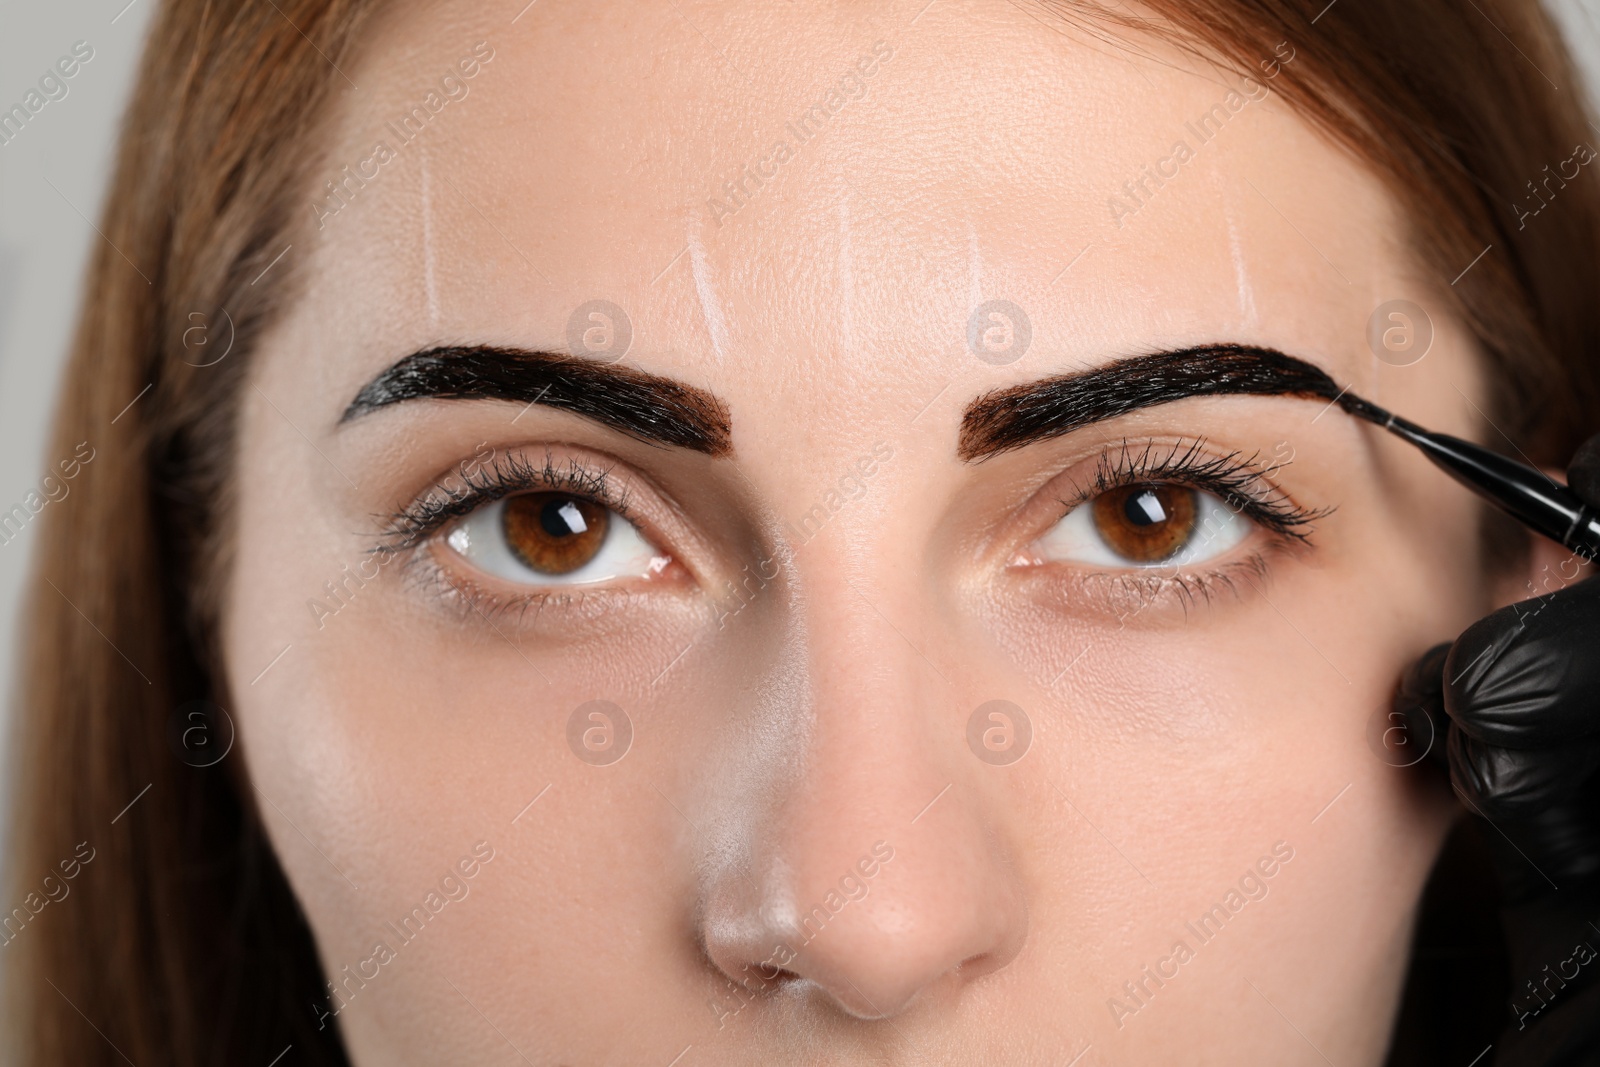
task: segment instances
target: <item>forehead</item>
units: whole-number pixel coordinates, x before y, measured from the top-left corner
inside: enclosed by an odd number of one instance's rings
[[[1320,139],[1270,90],[1293,45],[1265,55],[1252,83],[1149,40],[1091,40],[1055,16],[1010,4],[940,0],[922,11],[845,3],[758,5],[680,2],[666,5],[541,3],[491,14],[466,5],[413,5],[376,28],[348,72],[361,89],[345,95],[306,205],[312,286],[297,316],[328,355],[315,373],[343,400],[401,353],[442,341],[490,341],[564,350],[571,321],[596,300],[620,311],[630,335],[631,362],[753,396],[823,376],[867,391],[921,369],[977,375],[985,387],[1160,345],[1231,338],[1298,348],[1361,371],[1367,315],[1383,300],[1409,294],[1389,202],[1373,179]],[[1020,311],[1031,332],[1030,352],[1011,367],[971,359],[973,312],[997,300]]]

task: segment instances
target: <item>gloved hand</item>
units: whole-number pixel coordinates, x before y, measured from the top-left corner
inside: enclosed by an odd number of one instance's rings
[[[1479,822],[1504,891],[1503,917],[1511,963],[1511,1018],[1494,1050],[1495,1067],[1571,1067],[1600,1064],[1600,767],[1600,580],[1588,578],[1549,594],[1510,605],[1473,624],[1452,643],[1437,646],[1415,662],[1402,679],[1393,707],[1406,718],[1410,737],[1435,739],[1430,758],[1446,763],[1455,794]],[[1568,469],[1568,486],[1592,507],[1600,507],[1600,435],[1581,446]]]

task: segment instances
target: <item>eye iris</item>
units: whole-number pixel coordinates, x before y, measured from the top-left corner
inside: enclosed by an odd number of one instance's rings
[[[1197,490],[1170,484],[1136,484],[1111,490],[1096,497],[1092,503],[1092,512],[1098,534],[1114,552],[1130,560],[1143,563],[1159,562],[1176,554],[1189,542],[1197,523]]]
[[[609,517],[608,509],[587,500],[562,493],[541,492],[523,494],[507,498],[504,504],[502,526],[508,548],[522,563],[541,573],[559,575],[575,571],[593,559],[606,539]]]

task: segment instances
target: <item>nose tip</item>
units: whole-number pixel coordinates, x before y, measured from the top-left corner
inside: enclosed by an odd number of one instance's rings
[[[707,955],[726,977],[757,993],[786,989],[814,994],[853,1018],[872,1021],[901,1015],[921,999],[953,1000],[967,984],[1008,964],[1020,951],[1026,927],[1020,891],[1006,878],[995,879],[997,857],[966,854],[950,838],[921,833],[898,846],[880,840],[854,857],[839,857],[831,866],[809,865],[845,874],[823,881],[781,866],[758,887],[752,879],[724,886],[729,891],[702,931]]]

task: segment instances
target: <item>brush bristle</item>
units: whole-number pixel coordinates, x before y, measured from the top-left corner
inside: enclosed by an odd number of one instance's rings
[[[1341,409],[1351,415],[1382,426],[1388,424],[1393,418],[1390,412],[1353,394],[1346,393],[1337,399]]]

